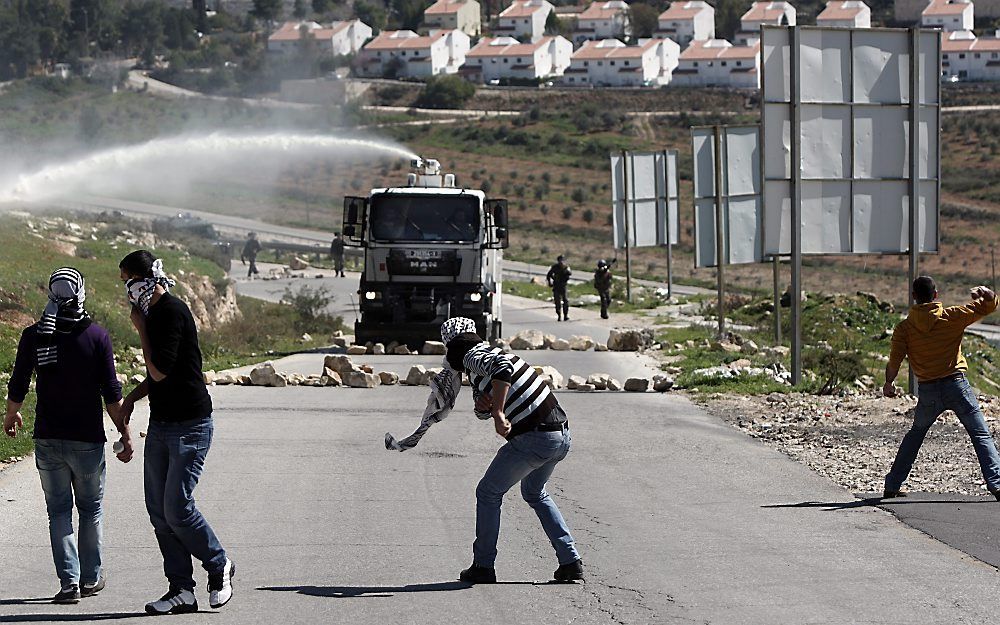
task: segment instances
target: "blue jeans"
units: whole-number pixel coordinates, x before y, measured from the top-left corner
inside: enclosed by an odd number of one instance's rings
[[[567,564],[579,559],[572,536],[560,512],[545,487],[557,464],[567,456],[571,446],[571,437],[568,429],[561,432],[530,431],[512,438],[500,449],[477,487],[476,539],[473,546],[474,564],[484,567],[493,567],[496,559],[503,496],[520,481],[522,497],[534,510],[557,555],[560,564]]]
[[[57,575],[62,585],[97,582],[102,569],[101,547],[102,543],[102,505],[105,483],[106,468],[103,443],[94,443],[55,439],[35,439],[35,462],[40,475],[49,521],[50,542]],[[74,536],[72,518],[74,497],[79,516],[79,541]]]
[[[144,485],[146,506],[164,562],[164,572],[172,587],[191,590],[195,588],[193,573],[192,556],[200,561],[204,569],[210,573],[222,572],[226,561],[226,554],[210,525],[196,507],[193,493],[203,470],[205,459],[210,447],[214,428],[211,418],[173,423],[150,421],[144,450]]]
[[[985,481],[991,493],[1000,491],[1000,457],[975,395],[966,378],[962,375],[935,382],[918,384],[918,400],[911,428],[903,438],[894,462],[885,480],[885,490],[899,490],[908,475],[927,432],[940,414],[946,410],[952,410],[966,429],[976,452]]]

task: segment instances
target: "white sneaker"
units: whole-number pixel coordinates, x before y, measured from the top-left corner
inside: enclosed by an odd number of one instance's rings
[[[190,613],[197,612],[198,608],[196,599],[192,591],[184,589],[178,589],[172,588],[164,595],[159,600],[145,604],[145,610],[148,614],[157,615]]]
[[[209,574],[210,605],[214,610],[222,607],[228,603],[232,597],[233,593],[232,579],[235,574],[236,568],[234,563],[227,557],[225,565],[222,571],[218,573]]]

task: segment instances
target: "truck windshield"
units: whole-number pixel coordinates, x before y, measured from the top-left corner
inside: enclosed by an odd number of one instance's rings
[[[477,199],[473,196],[407,195],[379,194],[372,198],[370,217],[372,237],[379,240],[404,241],[475,241],[478,237],[480,214]]]

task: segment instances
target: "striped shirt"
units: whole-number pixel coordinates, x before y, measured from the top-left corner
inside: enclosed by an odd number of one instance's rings
[[[546,382],[527,362],[515,355],[504,353],[500,348],[492,347],[485,341],[472,348],[464,357],[462,363],[465,370],[468,374],[475,398],[490,394],[493,380],[505,382],[510,385],[504,408],[505,415],[512,425],[511,433],[508,438],[532,429],[544,421],[560,405]]]

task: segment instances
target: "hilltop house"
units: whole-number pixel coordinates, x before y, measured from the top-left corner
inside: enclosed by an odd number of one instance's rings
[[[455,29],[447,31],[436,31],[426,36],[419,36],[415,32],[406,30],[396,31],[384,31],[364,46],[359,56],[362,71],[365,75],[379,77],[389,75],[400,77],[418,77],[422,78],[443,74],[457,73],[459,67],[463,65],[471,44],[469,36],[459,30]]]
[[[681,86],[714,86],[740,88],[760,88],[760,46],[759,41],[747,46],[735,46],[726,40],[716,39],[703,41],[694,41],[681,53],[677,67],[673,73],[673,84]]]
[[[372,28],[359,20],[335,22],[328,26],[323,26],[313,21],[285,22],[268,37],[268,51],[278,53],[297,53],[301,51],[308,40],[322,53],[337,55],[346,55],[358,52],[366,41],[372,36]]]
[[[761,25],[786,25],[791,26],[796,24],[796,10],[790,3],[782,1],[762,1],[753,3],[750,8],[741,18],[741,29],[735,38],[738,45],[743,46],[750,46],[755,42],[759,41]]]
[[[659,15],[656,37],[673,39],[681,48],[686,47],[691,41],[711,39],[715,37],[715,9],[709,4],[703,0],[688,0],[671,3],[668,9]]]
[[[443,30],[459,30],[472,37],[478,37],[481,31],[481,19],[480,4],[475,0],[438,0],[424,11],[424,24],[432,29]]]
[[[629,5],[622,0],[607,0],[591,4],[577,16],[577,24],[576,29],[572,36],[575,45],[579,45],[588,40],[601,40],[611,38],[627,38],[632,35],[629,20]]]
[[[995,32],[993,37],[978,38],[970,31],[953,31],[942,34],[942,53],[941,57],[942,77],[960,80],[979,81],[1000,81],[1000,32]]]
[[[968,31],[974,28],[974,4],[968,0],[932,0],[923,11],[921,15],[920,25],[925,28],[938,28],[945,31]]]
[[[841,28],[871,28],[871,11],[867,4],[859,0],[834,0],[827,3],[825,9],[816,17],[817,26]]]
[[[550,13],[554,10],[553,5],[546,0],[515,0],[498,15],[498,25],[494,30],[494,34],[500,36],[510,36],[522,41],[535,42],[544,36],[546,22]]]
[[[572,42],[561,36],[548,36],[531,43],[521,43],[511,37],[483,38],[466,56],[466,62],[461,71],[462,75],[470,79],[485,82],[508,80],[519,80],[534,81],[562,75],[569,65],[573,49]]]
[[[573,54],[570,66],[564,73],[563,84],[570,86],[606,86],[625,87],[662,86],[670,83],[674,69],[678,65],[679,47],[674,41],[667,39],[653,39],[643,40],[636,46],[627,46],[619,40],[606,39],[599,41],[587,41]]]

